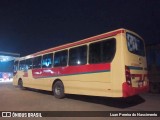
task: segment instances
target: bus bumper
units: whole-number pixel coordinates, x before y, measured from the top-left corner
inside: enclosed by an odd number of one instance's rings
[[[142,93],[150,91],[149,90],[149,85],[148,85],[141,87],[133,87],[129,85],[125,82],[124,84],[123,82],[122,89],[123,93],[123,97],[127,97],[136,95]]]

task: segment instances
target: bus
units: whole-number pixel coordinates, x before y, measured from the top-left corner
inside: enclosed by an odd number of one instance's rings
[[[144,41],[139,35],[134,32],[133,32],[123,28],[91,37],[78,41],[47,49],[42,51],[38,52],[22,57],[14,61],[14,72],[13,85],[18,86],[21,88],[31,88],[43,90],[52,91],[56,98],[63,98],[67,94],[72,94],[93,96],[112,97],[127,97],[139,94],[148,91],[149,87],[149,83],[147,70],[146,55]]]

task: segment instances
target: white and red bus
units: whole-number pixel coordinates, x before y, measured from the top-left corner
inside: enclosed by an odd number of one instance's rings
[[[149,87],[147,73],[147,69],[145,48],[143,39],[137,34],[128,30],[124,29],[120,29],[102,34],[95,36],[82,40],[75,42],[48,49],[26,56],[20,58],[15,61],[14,68],[14,72],[13,85],[17,85],[21,88],[32,88],[50,91],[53,91],[54,96],[58,98],[63,98],[65,94],[74,94],[96,96],[119,97],[126,97],[135,95],[143,92],[147,92]]]

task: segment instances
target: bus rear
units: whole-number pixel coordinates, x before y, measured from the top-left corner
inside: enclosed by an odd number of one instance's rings
[[[146,58],[145,47],[144,42],[141,37],[136,34],[136,33],[126,30],[125,34],[126,40],[126,45],[124,48],[124,54],[125,72],[125,79],[126,79],[122,86],[123,97],[126,97],[135,95],[140,93],[147,92],[149,88],[149,85],[147,73],[147,65]]]

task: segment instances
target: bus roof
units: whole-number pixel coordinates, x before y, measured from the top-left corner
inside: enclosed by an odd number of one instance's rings
[[[21,59],[25,59],[40,55],[47,53],[48,53],[59,50],[67,48],[74,46],[83,44],[94,41],[108,37],[114,36],[121,33],[124,33],[126,29],[120,28],[122,29],[113,30],[115,31],[108,32],[98,35],[91,37],[85,39],[70,43],[66,44],[51,48],[41,51],[34,53],[30,55],[24,56],[26,57],[21,57]]]

